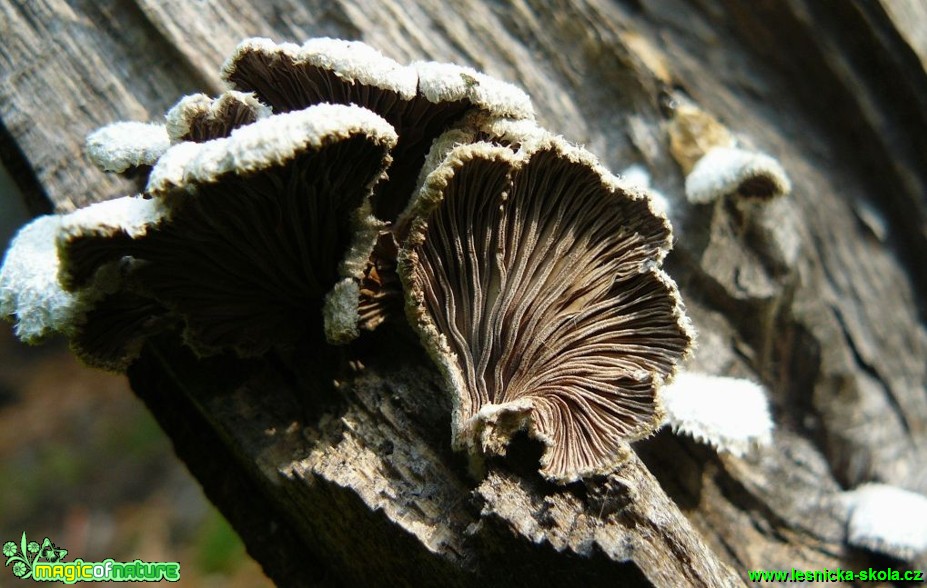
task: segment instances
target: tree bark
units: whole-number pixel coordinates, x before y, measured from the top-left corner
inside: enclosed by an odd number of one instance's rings
[[[635,445],[636,455],[611,476],[561,487],[544,482],[537,473],[538,447],[522,438],[506,459],[491,461],[482,476],[472,475],[465,456],[450,450],[450,403],[431,364],[402,325],[388,325],[345,349],[308,348],[258,361],[195,360],[169,336],[150,343],[128,376],[205,490],[241,534],[250,552],[279,585],[602,585],[743,585],[749,569],[862,569],[885,561],[847,546],[842,491],[876,480],[927,494],[927,332],[924,327],[927,274],[927,10],[918,0],[780,1],[691,0],[539,2],[313,1],[0,0],[0,155],[35,212],[62,211],[138,190],[134,182],[98,172],[81,154],[86,133],[116,120],[156,120],[185,93],[221,91],[218,69],[240,40],[251,35],[294,41],[325,35],[363,40],[402,63],[425,58],[466,64],[523,87],[533,99],[542,125],[595,152],[613,172],[643,162],[670,203],[677,244],[667,263],[699,332],[699,345],[689,369],[752,378],[769,389],[777,428],[773,444],[739,459],[664,431]],[[794,193],[752,218],[726,204],[693,207],[684,200],[683,174],[668,152],[666,95],[685,94],[745,141],[778,157],[791,177]]]

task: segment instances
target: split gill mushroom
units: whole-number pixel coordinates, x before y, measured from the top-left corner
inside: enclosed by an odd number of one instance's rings
[[[458,145],[428,174],[418,195],[403,216],[409,233],[400,250],[400,275],[407,292],[407,315],[441,370],[453,400],[453,442],[456,448],[501,455],[514,432],[522,429],[545,445],[541,473],[561,483],[609,471],[627,455],[629,442],[647,436],[660,427],[664,417],[658,391],[688,351],[694,336],[675,286],[659,266],[671,245],[671,229],[666,217],[654,209],[648,195],[614,178],[588,153],[540,131],[516,148],[485,142]]]
[[[44,271],[29,308],[12,295],[5,298],[3,312],[67,334],[85,362],[111,369],[123,370],[138,354],[147,336],[165,329],[180,329],[185,343],[202,357],[233,349],[239,356],[256,356],[307,337],[341,344],[378,325],[405,298],[406,316],[440,369],[453,399],[453,444],[474,453],[503,454],[513,434],[522,429],[545,445],[541,474],[559,483],[608,472],[628,454],[630,442],[649,435],[667,421],[661,392],[690,350],[694,335],[674,283],[660,267],[672,243],[671,226],[650,192],[613,177],[590,154],[535,125],[529,97],[515,87],[458,65],[431,63],[398,64],[363,43],[318,38],[300,46],[253,39],[242,42],[222,72],[233,89],[214,99],[199,94],[182,99],[168,114],[164,125],[151,125],[135,143],[115,126],[117,142],[102,132],[94,160],[105,168],[153,166],[144,197],[119,199],[132,216],[124,223],[97,218],[91,207],[77,213],[83,221],[42,221]],[[26,271],[6,272],[4,292],[27,292]],[[32,320],[54,305],[55,321]]]
[[[353,104],[369,109],[381,116],[395,128],[400,140],[392,153],[393,163],[390,169],[390,181],[379,185],[373,199],[374,214],[383,221],[392,221],[405,207],[413,193],[420,168],[433,140],[470,111],[480,111],[492,116],[520,119],[534,119],[530,98],[520,89],[469,68],[447,63],[424,62],[402,65],[362,42],[326,38],[312,39],[300,46],[292,43],[277,44],[268,39],[254,38],[243,41],[223,67],[223,78],[235,89],[253,93],[276,112],[286,112],[319,103]]]
[[[259,356],[273,347],[290,345],[321,330],[323,296],[353,266],[344,259],[356,250],[368,251],[375,236],[366,225],[378,226],[369,215],[369,197],[375,184],[383,178],[396,137],[392,127],[374,113],[355,106],[319,105],[300,111],[270,116],[230,131],[229,136],[197,143],[181,142],[163,154],[152,172],[145,198],[129,197],[83,209],[59,218],[51,240],[57,280],[47,280],[43,287],[55,292],[61,290],[76,309],[50,327],[69,335],[80,356],[90,364],[120,371],[136,356],[147,331],[180,323],[185,341],[199,356],[233,350],[242,356]],[[30,276],[4,264],[4,291],[20,291]],[[93,213],[118,207],[136,212],[123,222]],[[4,314],[22,317],[27,309],[14,300],[4,306]]]
[[[454,126],[467,125],[466,121],[475,114],[490,119],[534,120],[531,100],[521,89],[469,68],[447,63],[423,62],[402,65],[362,42],[326,38],[312,39],[301,45],[274,42],[268,39],[254,38],[243,41],[223,67],[223,77],[233,88],[252,93],[276,112],[286,112],[322,102],[358,105],[377,113],[395,128],[399,140],[391,153],[392,160],[388,180],[377,184],[372,199],[373,214],[385,224],[374,235],[376,246],[365,260],[357,259],[363,266],[361,280],[346,279],[338,283],[326,299],[324,313],[326,338],[330,343],[343,344],[355,339],[361,330],[372,330],[389,318],[401,317],[401,294],[395,272],[397,228],[391,224],[413,196],[426,155],[435,139]]]

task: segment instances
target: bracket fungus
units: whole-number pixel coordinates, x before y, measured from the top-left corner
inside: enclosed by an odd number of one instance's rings
[[[134,242],[121,244],[114,253],[133,257],[132,279],[138,288],[160,301],[184,320],[186,343],[203,355],[231,348],[241,355],[259,355],[277,344],[293,343],[319,319],[323,297],[346,269],[338,267],[369,220],[367,200],[375,184],[382,179],[397,137],[391,127],[374,113],[354,106],[320,105],[305,110],[272,116],[232,131],[231,136],[197,144],[181,143],[165,154],[152,173],[147,191],[166,202],[170,218]],[[107,243],[97,240],[95,245],[105,248]],[[372,242],[358,246],[367,251]]]
[[[787,194],[791,191],[791,183],[779,162],[765,154],[740,148],[714,147],[700,158],[686,178],[685,187],[687,198],[691,203],[704,204],[730,194],[737,194],[745,198],[754,198],[760,200],[766,200]]]
[[[126,359],[137,353],[146,336],[165,326],[165,312],[157,303],[121,290],[121,267],[117,264],[111,264],[85,277],[81,288],[70,287],[71,280],[64,277],[61,251],[70,237],[89,231],[115,239],[129,239],[144,234],[148,227],[162,218],[164,210],[157,201],[126,197],[94,204],[65,215],[40,217],[22,229],[13,240],[0,269],[0,317],[16,316],[16,333],[24,342],[37,343],[54,333],[62,333],[70,338],[72,350],[89,365],[111,369],[124,369]]]
[[[394,150],[389,182],[382,184],[374,196],[374,211],[379,218],[390,222],[402,211],[412,194],[425,155],[434,139],[471,109],[501,117],[533,119],[533,108],[527,95],[518,88],[471,69],[451,64],[419,62],[403,66],[362,42],[325,38],[309,40],[301,46],[290,43],[277,44],[268,39],[255,38],[242,41],[223,68],[223,78],[236,89],[253,93],[276,112],[285,112],[323,102],[357,105],[372,110],[388,121],[396,130],[400,140]]]
[[[304,110],[265,117],[231,131],[229,136],[197,143],[181,142],[163,154],[150,175],[146,198],[124,198],[90,207],[39,225],[53,224],[57,251],[52,253],[57,281],[42,273],[49,293],[67,290],[77,310],[49,325],[84,346],[79,353],[88,363],[119,370],[138,352],[143,332],[131,328],[181,323],[185,342],[201,356],[232,349],[242,356],[260,355],[274,346],[292,343],[320,326],[323,297],[340,277],[361,278],[361,271],[344,256],[371,248],[374,235],[366,225],[378,226],[369,215],[369,197],[375,184],[382,179],[397,139],[392,127],[374,113],[355,106],[319,105]],[[4,265],[5,290],[24,291],[30,277],[27,271],[14,271],[20,254],[14,248]],[[26,306],[14,299],[2,309],[5,315],[29,316]],[[136,212],[126,218],[92,214],[115,207]],[[108,325],[122,330],[108,339],[97,335]],[[87,348],[99,340],[99,348]]]
[[[674,284],[659,267],[671,244],[671,229],[665,217],[653,209],[647,194],[620,182],[599,166],[592,155],[553,136],[536,134],[517,149],[484,142],[459,145],[425,178],[423,187],[405,214],[409,229],[400,253],[400,274],[408,295],[407,314],[442,371],[453,398],[453,439],[455,446],[502,455],[512,434],[523,429],[546,445],[541,473],[560,483],[608,471],[628,454],[628,442],[652,434],[664,416],[657,392],[689,349],[693,334]]]
[[[388,181],[379,183],[372,197],[372,208],[376,217],[388,223],[394,221],[412,197],[426,156],[434,140],[450,128],[477,113],[488,119],[534,120],[533,108],[529,97],[520,89],[469,68],[438,62],[417,62],[403,66],[362,42],[326,38],[312,39],[301,45],[289,43],[277,44],[268,39],[254,38],[243,41],[223,67],[223,77],[233,88],[252,93],[276,112],[285,112],[323,102],[358,105],[377,113],[394,127],[398,136],[398,143],[391,153],[392,161]],[[379,244],[365,264],[363,280],[340,282],[325,301],[325,335],[331,343],[345,343],[357,337],[360,329],[371,330],[395,313],[399,296],[395,271],[395,248],[390,242],[389,230],[380,232]]]
[[[234,129],[253,123],[272,114],[271,108],[263,104],[251,94],[234,91],[228,91],[215,99],[203,94],[196,94],[184,97],[165,115],[166,123],[166,131],[170,139],[171,145],[187,141],[200,142],[218,138],[228,137]]]
[[[511,436],[521,429],[545,444],[541,474],[559,483],[608,472],[628,454],[630,442],[653,433],[666,419],[661,392],[690,350],[694,334],[674,283],[660,267],[672,243],[671,227],[658,198],[646,189],[610,175],[592,155],[535,125],[531,101],[521,90],[463,66],[420,62],[402,66],[363,43],[317,38],[301,46],[250,38],[239,45],[221,73],[231,88],[216,99],[200,94],[182,98],[160,125],[148,125],[134,138],[127,123],[96,133],[88,144],[93,159],[107,170],[151,169],[144,195],[95,205],[65,216],[40,218],[20,233],[0,272],[0,312],[19,318],[18,333],[30,340],[55,330],[67,334],[85,362],[122,370],[135,358],[146,338],[164,329],[179,329],[186,344],[202,357],[231,350],[251,357],[310,338],[314,344],[347,342],[401,308],[440,367],[453,397],[453,444],[459,449],[503,455]]]

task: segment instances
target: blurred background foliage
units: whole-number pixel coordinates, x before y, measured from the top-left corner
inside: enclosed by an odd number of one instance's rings
[[[246,553],[235,532],[205,498],[200,488],[174,454],[169,441],[129,388],[126,378],[83,367],[69,352],[65,340],[56,340],[39,347],[25,346],[14,337],[10,324],[0,321],[0,542],[19,539],[24,531],[30,540],[42,541],[47,535],[57,546],[70,550],[66,560],[98,561],[109,558],[119,561],[178,561],[181,565],[181,586],[259,587],[272,585]],[[30,219],[19,193],[6,170],[0,167],[0,243],[4,250],[18,228]],[[0,570],[0,587],[14,577],[9,569]]]

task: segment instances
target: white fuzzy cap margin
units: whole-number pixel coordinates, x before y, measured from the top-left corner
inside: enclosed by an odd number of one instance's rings
[[[166,209],[160,200],[138,196],[126,196],[92,204],[59,217],[61,221],[60,235],[62,239],[68,236],[84,235],[89,233],[100,234],[112,234],[118,230],[133,238],[144,235],[150,227],[160,222],[166,214]]]
[[[10,245],[0,271],[0,317],[16,317],[15,332],[19,338],[28,343],[33,343],[54,332],[70,334],[82,319],[84,313],[103,292],[93,289],[76,294],[64,291],[59,280],[60,261],[59,248],[70,237],[89,234],[111,234],[119,230],[133,236],[143,234],[163,217],[164,210],[160,202],[136,197],[125,197],[94,204],[65,215],[55,215],[38,217],[21,229]]]
[[[290,160],[308,146],[318,148],[331,137],[345,137],[354,133],[361,133],[383,140],[391,149],[399,139],[393,127],[380,117],[367,109],[352,105],[320,104],[298,111],[274,115],[233,131],[230,136],[201,143],[181,143],[173,147],[164,155],[150,175],[147,191],[156,195],[184,185],[216,182],[224,174],[235,171],[242,173],[264,169]]]
[[[165,126],[157,124],[137,122],[119,122],[105,126],[90,134],[85,141],[87,154],[93,163],[105,171],[121,173],[132,167],[147,165],[152,166],[170,146],[170,140]]]
[[[740,192],[745,196],[761,196],[769,198],[785,195],[791,191],[791,183],[780,163],[768,155],[738,148],[722,147],[715,147],[700,158],[686,178],[685,187],[687,199],[692,203],[705,204],[727,195]],[[766,193],[762,194],[751,194],[743,189],[757,182],[761,182]]]
[[[667,416],[666,421],[675,432],[687,434],[697,440],[738,456],[745,454],[753,444],[770,444],[773,425],[764,388],[745,379],[713,376],[682,371],[672,382],[661,390],[661,397]]]
[[[400,64],[386,57],[376,49],[362,42],[328,38],[311,39],[301,46],[291,43],[278,44],[267,38],[251,38],[241,42],[223,67],[223,78],[228,79],[236,68],[236,64],[244,59],[249,54],[264,54],[269,60],[280,54],[286,55],[295,62],[302,62],[335,72],[339,77],[363,84],[393,91],[406,100],[411,99],[416,93],[417,80],[415,71]]]
[[[459,101],[464,99],[496,116],[510,117],[516,119],[533,119],[534,115],[533,106],[527,94],[516,86],[496,79],[467,67],[457,65],[434,62],[415,62],[410,66],[417,72],[419,90],[427,100],[434,103]]]
[[[842,495],[843,501],[849,510],[848,530],[848,541],[852,545],[906,560],[910,560],[919,554],[927,552],[927,496],[893,486],[877,483],[868,483]]]
[[[41,216],[22,228],[13,240],[6,254],[0,273],[0,315],[7,317],[16,316],[15,333],[22,340],[28,343],[34,343],[53,332],[63,331],[73,322],[78,306],[76,297],[62,289],[58,281],[59,260],[57,255],[56,238],[61,226],[61,216]]]

